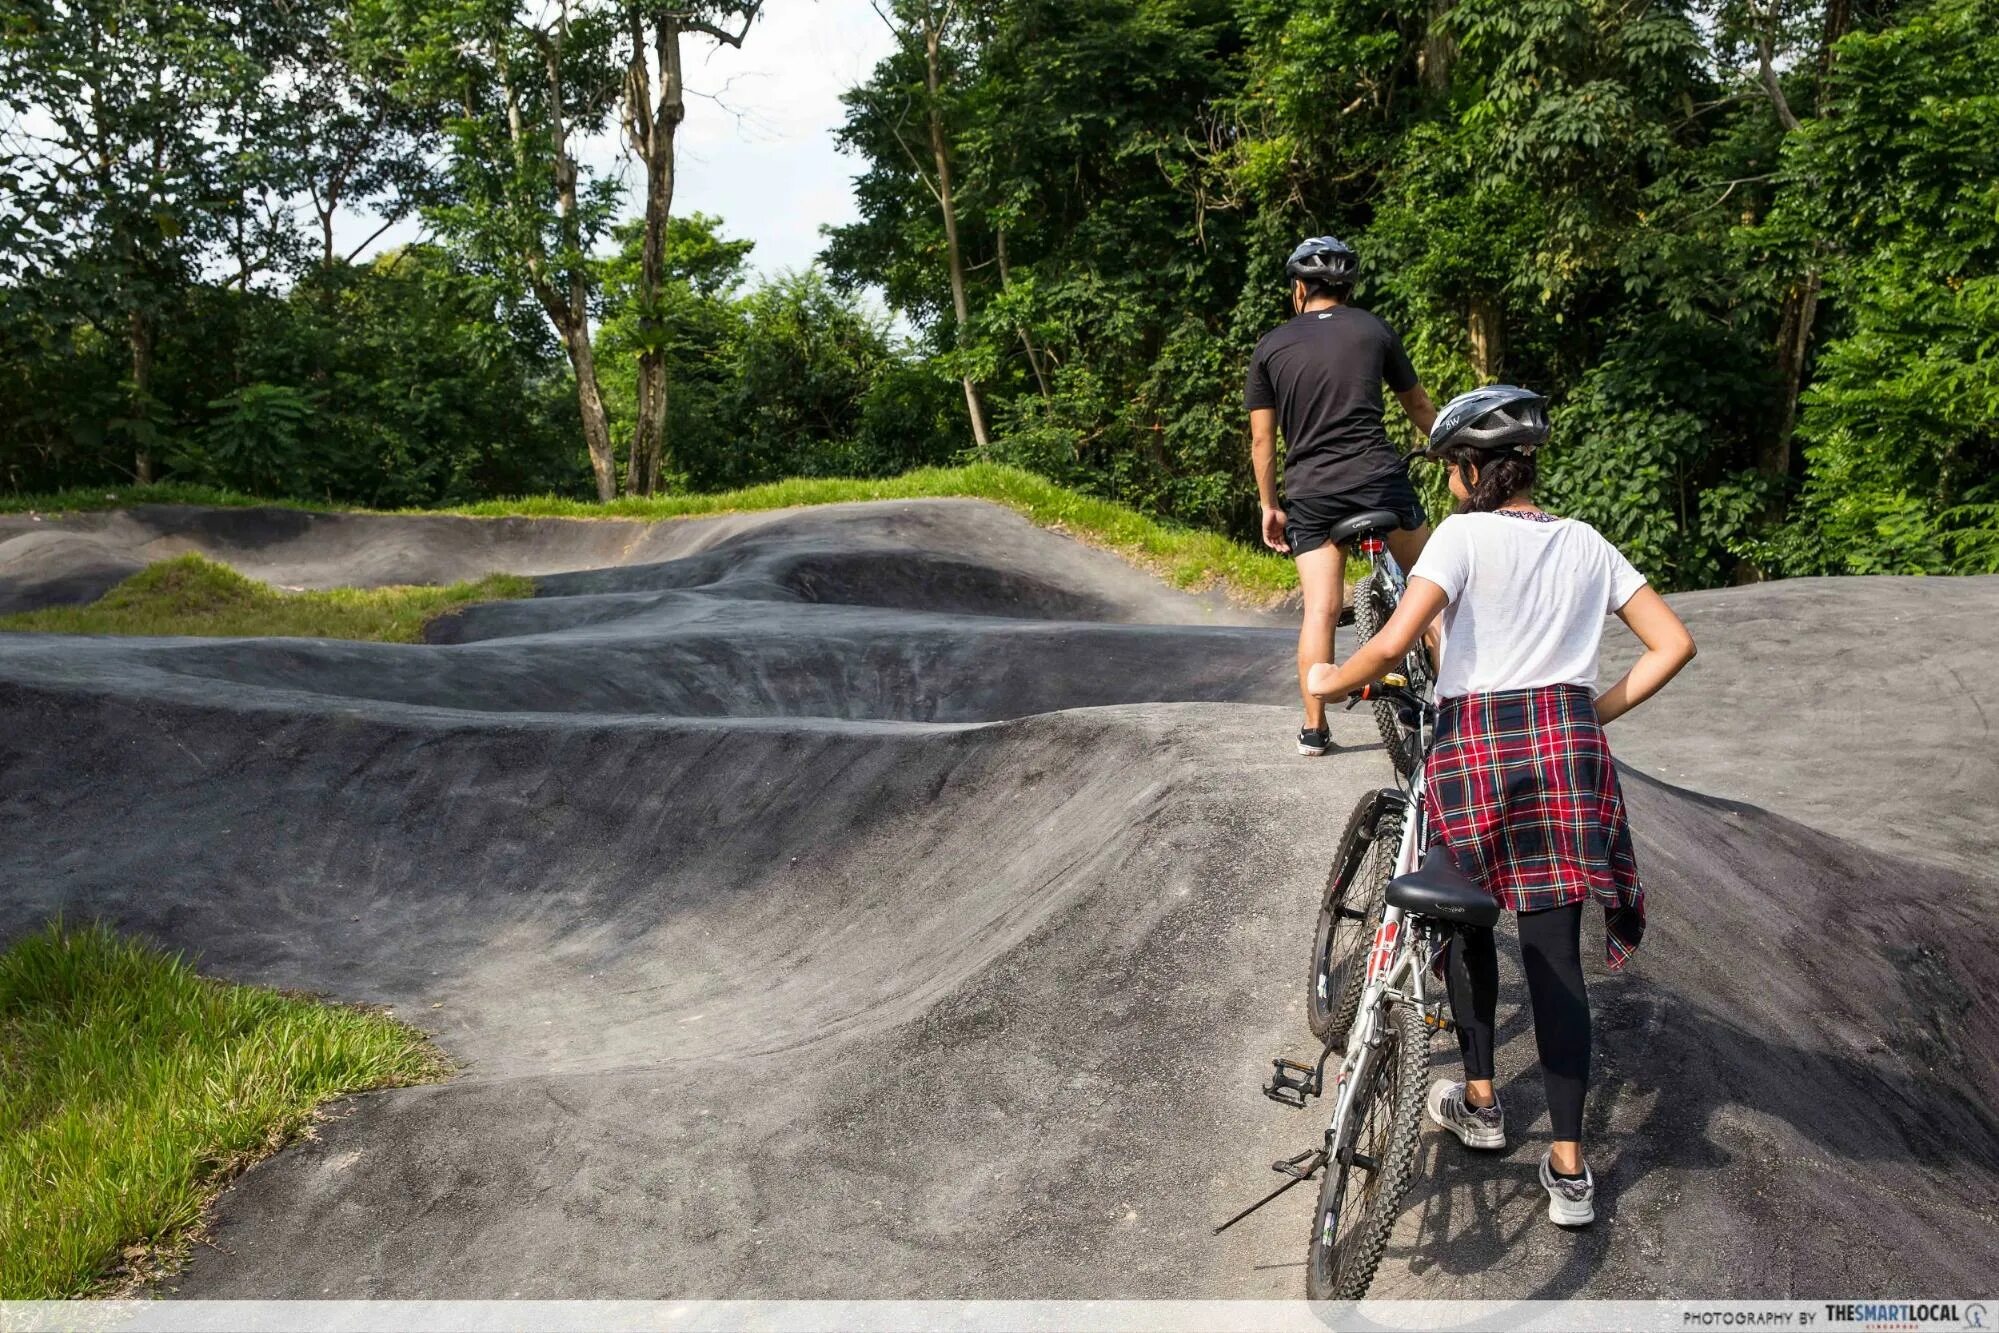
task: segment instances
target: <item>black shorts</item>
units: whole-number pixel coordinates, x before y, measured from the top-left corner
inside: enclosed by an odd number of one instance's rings
[[[1331,528],[1342,520],[1369,510],[1385,510],[1397,515],[1402,529],[1411,530],[1425,526],[1428,517],[1404,468],[1335,495],[1289,498],[1284,502],[1287,519],[1285,536],[1294,557],[1326,546]]]

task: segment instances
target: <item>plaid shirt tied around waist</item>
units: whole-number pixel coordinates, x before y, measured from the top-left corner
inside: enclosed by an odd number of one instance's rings
[[[1576,684],[1451,697],[1442,701],[1436,741],[1425,765],[1425,795],[1432,828],[1465,872],[1510,910],[1529,913],[1597,898],[1606,913],[1608,967],[1621,968],[1644,934],[1644,903],[1620,786],[1590,691]]]

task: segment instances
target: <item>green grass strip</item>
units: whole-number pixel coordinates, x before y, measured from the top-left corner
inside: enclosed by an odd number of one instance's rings
[[[729,492],[617,498],[605,504],[553,496],[501,499],[431,511],[482,517],[512,516],[656,520],[867,500],[974,498],[1005,505],[1038,525],[1120,554],[1184,590],[1220,586],[1240,600],[1266,605],[1296,590],[1296,572],[1291,560],[1214,533],[1166,523],[1119,504],[1065,488],[1024,470],[984,462],[953,468],[927,468],[886,479],[808,478],[786,480]],[[265,503],[233,492],[166,486],[75,490],[40,496],[0,496],[0,512],[58,512],[168,503],[237,507]],[[1366,571],[1363,562],[1349,561],[1350,579]]]
[[[210,1200],[232,1175],[304,1131],[323,1101],[352,1092],[433,1080],[446,1072],[443,1060],[419,1032],[377,1012],[200,977],[179,957],[96,926],[66,930],[59,923],[0,952],[0,1299],[55,1299],[101,1292],[169,1268],[188,1246]]]
[[[123,581],[95,602],[86,605],[49,608],[0,617],[0,630],[76,634],[224,637],[316,637],[406,643],[421,642],[424,625],[440,614],[474,603],[532,596],[533,582],[526,577],[501,574],[442,587],[400,586],[287,593],[246,577],[224,565],[191,554],[151,565]]]

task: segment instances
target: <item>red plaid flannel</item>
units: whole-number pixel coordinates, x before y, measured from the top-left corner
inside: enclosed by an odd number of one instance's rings
[[[1637,946],[1644,930],[1644,904],[1620,787],[1590,691],[1576,684],[1455,697],[1442,701],[1436,742],[1427,760],[1425,793],[1432,827],[1465,872],[1511,910],[1532,912],[1597,898],[1606,912],[1608,965],[1619,969]]]

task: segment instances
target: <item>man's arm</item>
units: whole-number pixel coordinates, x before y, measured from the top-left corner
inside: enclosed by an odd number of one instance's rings
[[[1410,389],[1395,395],[1415,427],[1427,437],[1437,416],[1437,411],[1423,386],[1419,383]]]
[[[1250,411],[1251,453],[1262,513],[1262,536],[1267,547],[1286,554],[1290,549],[1284,535],[1286,516],[1278,504],[1275,471],[1277,425],[1275,408],[1257,408]]]

